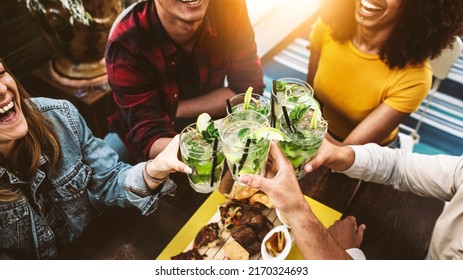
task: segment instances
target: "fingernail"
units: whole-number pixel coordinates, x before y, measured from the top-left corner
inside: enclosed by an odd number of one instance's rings
[[[241,175],[239,178],[239,182],[245,185],[248,185],[251,181],[251,176],[247,174],[243,174],[245,175]]]
[[[313,171],[313,168],[311,164],[307,164],[305,168],[306,172],[310,172],[309,173]]]
[[[191,168],[187,166],[184,168],[184,172],[187,174],[191,174],[193,172],[192,168]]]

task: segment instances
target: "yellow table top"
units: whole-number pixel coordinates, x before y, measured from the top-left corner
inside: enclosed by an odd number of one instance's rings
[[[216,189],[201,206],[190,219],[177,234],[160,254],[157,258],[157,260],[170,260],[171,256],[176,255],[184,251],[196,236],[200,229],[209,222],[211,218],[218,212],[218,205],[226,202],[227,198]],[[325,227],[329,227],[337,220],[341,218],[343,214],[335,210],[308,197],[305,197],[317,217]],[[293,246],[292,250],[286,259],[293,260],[302,259],[302,257],[297,246]]]

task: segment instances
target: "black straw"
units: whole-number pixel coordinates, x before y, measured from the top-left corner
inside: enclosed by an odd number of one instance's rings
[[[214,184],[215,178],[215,170],[217,163],[217,154],[218,142],[218,138],[215,138],[213,146],[213,150],[212,159],[213,159],[212,163],[211,178],[210,187],[212,188]]]
[[[247,158],[249,150],[250,142],[251,144],[251,140],[252,139],[248,138],[246,143],[245,145],[244,152],[240,160],[239,165],[237,172],[238,173],[240,172]]]
[[[294,133],[295,132],[287,111],[286,106],[282,106],[282,108],[285,120],[287,125],[292,133]]]
[[[275,100],[277,93],[277,88],[276,84],[277,82],[278,81],[274,80],[272,82],[272,86],[271,103],[271,112],[270,116],[271,120],[270,119],[271,124],[272,125],[270,126],[275,128],[276,124],[275,107]]]
[[[229,99],[226,99],[226,102],[229,114],[233,113],[232,112],[232,108],[231,103]]]

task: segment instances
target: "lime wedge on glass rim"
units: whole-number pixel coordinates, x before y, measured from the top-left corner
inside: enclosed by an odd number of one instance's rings
[[[244,101],[244,110],[248,110],[252,95],[253,87],[249,87],[246,92],[245,94]]]
[[[270,127],[262,127],[260,128],[254,132],[254,135],[256,139],[266,139],[276,141],[283,141],[285,140],[285,136],[283,132],[276,128]]]
[[[209,114],[207,113],[201,113],[198,117],[196,123],[196,129],[200,134],[202,131],[206,131],[206,130],[209,125],[211,121],[211,118]]]
[[[313,113],[311,121],[311,127],[312,129],[316,129],[317,127],[319,116],[321,113],[319,108],[316,108]]]

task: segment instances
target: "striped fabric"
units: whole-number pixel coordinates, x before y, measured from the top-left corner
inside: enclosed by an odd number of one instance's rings
[[[452,67],[447,79],[442,82],[434,97],[430,100],[429,95],[422,103],[418,111],[412,114],[404,123],[406,126],[415,127],[423,112],[424,106],[429,102],[431,102],[422,124],[419,130],[420,142],[414,146],[414,151],[427,154],[438,154],[463,155],[463,53]],[[309,57],[309,52],[306,46],[310,43],[305,39],[298,37],[283,50],[274,56],[273,59],[264,65],[265,83],[267,85],[266,92],[271,90],[272,80],[284,77],[293,77],[305,80],[307,72],[307,68]]]

